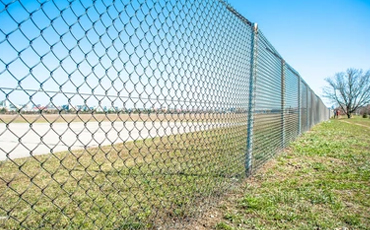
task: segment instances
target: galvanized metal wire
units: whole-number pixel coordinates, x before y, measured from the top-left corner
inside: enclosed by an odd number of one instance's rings
[[[257,169],[301,134],[316,124],[329,119],[329,111],[294,69],[288,65],[254,23],[250,22],[222,0],[160,1],[137,0],[133,1],[80,0],[70,1],[0,1],[0,229],[136,229],[181,228],[191,225],[192,221],[205,213],[222,198],[224,193]]]

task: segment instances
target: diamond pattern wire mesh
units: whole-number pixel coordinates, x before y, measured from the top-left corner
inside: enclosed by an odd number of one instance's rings
[[[286,136],[284,145],[285,147],[293,140],[299,135],[299,116],[299,80],[300,80],[299,76],[289,65],[285,65],[285,103],[284,114],[285,130]]]
[[[282,58],[259,30],[225,2],[214,0],[161,0],[109,1],[105,0],[45,1],[0,1],[0,229],[81,229],[113,229],[182,228],[204,213],[221,199],[223,194],[251,171],[257,170],[262,164],[300,135],[299,123],[305,132],[315,124],[329,118],[328,110],[294,70]]]
[[[308,123],[308,111],[309,113],[308,104],[308,94],[307,87],[306,83],[302,80],[301,81],[301,89],[300,93],[301,93],[300,97],[301,103],[301,128],[302,132],[305,132],[309,130]],[[325,118],[322,119],[325,120]]]
[[[258,49],[256,87],[253,139],[253,167],[257,169],[274,154],[278,150],[282,148],[283,137],[282,132],[282,119],[284,114],[282,112],[282,77],[282,59],[277,53],[261,32],[259,32],[258,41]]]

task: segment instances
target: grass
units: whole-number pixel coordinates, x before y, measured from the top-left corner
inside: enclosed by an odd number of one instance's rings
[[[243,185],[229,195],[214,212],[218,214],[219,218],[205,218],[196,224],[207,229],[226,229],[230,230],[243,229],[340,229],[344,228],[353,229],[370,229],[370,132],[363,127],[345,123],[336,120],[332,120],[318,125],[291,144],[289,148],[274,160],[270,161],[252,177],[247,179]],[[357,118],[349,121],[358,122]]]
[[[341,120],[354,123],[357,124],[359,124],[367,126],[370,128],[370,119],[368,118],[364,118],[361,116],[355,116],[350,119],[344,119],[342,118]]]
[[[259,114],[254,116],[253,144],[253,160],[252,158],[253,171],[257,170],[270,159],[273,155],[282,150],[292,141],[298,136],[298,114],[285,114],[284,120],[285,124],[285,138],[283,139],[282,131],[281,114]]]
[[[224,191],[228,189],[246,173],[244,167],[246,147],[246,125],[236,125],[229,128],[217,129],[123,143],[111,146],[70,151],[0,162],[0,229],[39,229],[81,228],[88,229],[102,228],[115,229],[142,229],[153,228],[193,217]],[[243,117],[239,122],[245,122]]]
[[[217,129],[131,142],[82,150],[75,150],[4,162],[0,162],[0,229],[41,228],[45,229],[74,228],[144,229],[162,227],[166,228],[168,223],[186,221],[194,218],[226,191],[230,191],[230,187],[244,175],[247,130],[245,125],[236,125],[229,128]],[[319,125],[291,144],[289,149],[276,159],[271,161],[228,196],[215,211],[220,213],[217,218],[200,218],[199,225],[214,229],[332,229],[342,227],[353,229],[370,229],[370,133],[363,127],[333,120]],[[256,117],[255,127],[254,160],[257,169],[272,156],[264,153],[280,151],[282,144],[278,130],[280,130],[280,117]],[[236,118],[237,122],[245,122],[245,118]],[[357,118],[348,121],[357,123]]]

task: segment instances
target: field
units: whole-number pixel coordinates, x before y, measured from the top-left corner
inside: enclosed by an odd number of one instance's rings
[[[219,197],[222,192],[228,189],[245,175],[246,126],[233,126],[228,128],[222,128],[176,135],[160,137],[83,150],[75,150],[39,156],[0,162],[0,229],[16,229],[21,228],[34,229],[41,228],[45,229],[78,228],[94,229],[104,227],[108,229],[142,229],[153,228],[193,218]]]
[[[224,201],[220,203],[219,207],[208,214],[201,220],[195,224],[200,229],[223,229],[227,230],[242,229],[370,229],[370,131],[366,128],[354,123],[369,124],[367,120],[358,117],[354,119],[332,120],[318,125],[291,144],[289,148],[274,160],[269,161],[265,166],[252,177],[247,179],[242,186],[227,195]],[[351,125],[342,121],[351,122]]]
[[[47,123],[64,122],[68,123],[73,122],[91,122],[114,121],[179,121],[186,122],[208,120],[219,120],[245,116],[245,114],[225,113],[158,113],[144,114],[146,113],[138,114],[131,113],[97,114],[86,114],[82,113],[78,114],[74,113],[75,114],[17,114],[13,115],[7,114],[0,114],[0,123],[42,123],[49,122]]]
[[[281,150],[280,117],[275,115],[256,115],[254,128],[255,154],[253,161],[254,169],[261,168],[243,183],[239,183],[245,175],[245,160],[247,131],[245,123],[246,117],[234,114],[232,121],[239,125],[196,132],[144,139],[113,145],[61,152],[45,155],[0,162],[0,229],[38,228],[51,229],[68,228],[73,229],[79,227],[87,228],[140,229],[172,228],[173,223],[190,223],[191,228],[218,229],[332,229],[346,227],[353,229],[370,229],[370,134],[366,128],[359,125],[368,125],[368,120],[361,118],[333,120],[318,125],[291,144],[289,148],[275,159],[262,166],[271,156],[271,152]],[[217,208],[207,212],[215,203]],[[292,128],[292,134],[287,133],[293,137],[295,132]],[[223,196],[224,191],[230,192]]]
[[[361,125],[365,126],[370,127],[370,119],[368,118],[362,118],[362,116],[355,116],[349,120],[346,118],[341,117],[339,120],[346,122],[350,122],[354,124]]]

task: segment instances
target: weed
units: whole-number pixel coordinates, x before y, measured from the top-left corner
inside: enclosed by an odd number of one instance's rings
[[[221,222],[217,224],[215,228],[217,229],[215,230],[231,230],[235,229],[224,222]]]

